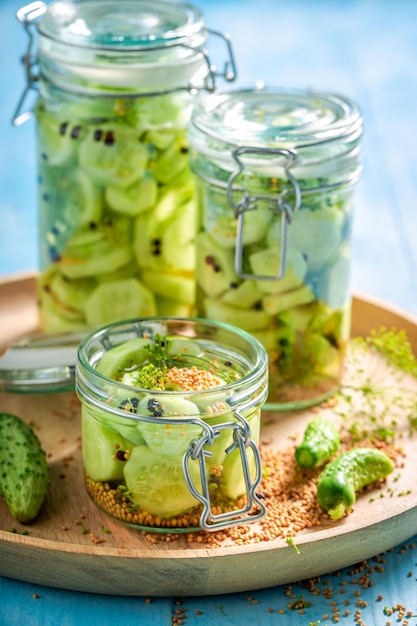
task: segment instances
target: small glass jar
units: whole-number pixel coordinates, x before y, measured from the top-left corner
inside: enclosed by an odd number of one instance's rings
[[[82,441],[86,486],[94,502],[110,516],[135,528],[164,532],[188,532],[201,529],[210,531],[260,519],[265,513],[265,507],[255,493],[262,476],[261,461],[258,446],[261,408],[267,396],[268,368],[267,353],[259,341],[242,330],[223,324],[195,318],[165,318],[161,317],[114,323],[88,334],[79,347],[76,372],[76,389],[82,405]]]
[[[311,91],[260,87],[261,88],[203,95],[194,108],[188,134],[191,147],[191,166],[197,176],[200,211],[196,247],[197,253],[198,315],[232,324],[252,333],[268,349],[270,366],[269,396],[265,408],[272,410],[293,410],[317,404],[336,391],[341,379],[345,349],[350,333],[351,301],[349,283],[353,185],[361,175],[360,144],[362,132],[362,118],[358,105],[341,95]]]
[[[216,71],[205,51],[209,38],[220,34],[206,28],[203,15],[191,5],[158,0],[81,0],[69,2],[58,0],[49,4],[34,2],[19,10],[17,15],[29,34],[29,49],[23,58],[28,83],[14,119],[16,125],[28,118],[23,106],[27,92],[34,89],[38,92],[35,108],[38,152],[40,277],[38,293],[41,327],[47,331],[88,328],[141,315],[190,315],[195,310],[194,251],[195,217],[194,186],[189,168],[189,152],[185,129],[190,113],[193,95],[199,90],[213,91],[218,75],[233,81],[235,74],[233,56],[228,38],[221,34],[230,56],[223,73]],[[38,43],[37,55],[32,52],[34,34]]]

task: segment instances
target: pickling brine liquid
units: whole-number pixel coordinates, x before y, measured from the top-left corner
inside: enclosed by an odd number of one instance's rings
[[[225,192],[212,189],[202,181],[199,196],[202,210],[201,229],[196,238],[197,258],[197,301],[199,314],[243,328],[259,339],[268,351],[270,379],[268,403],[288,408],[299,403],[308,404],[333,392],[340,384],[346,347],[350,336],[350,321],[351,305],[349,296],[351,208],[351,192],[343,191],[309,194],[305,199],[300,210],[295,213],[288,228],[286,271],[282,280],[242,279],[236,273],[234,243],[236,239],[237,220],[232,216]],[[281,243],[281,222],[268,208],[266,203],[259,202],[257,210],[245,216],[242,252],[242,264],[248,273],[263,276],[277,275]],[[276,178],[272,183],[276,186],[281,183]]]
[[[195,303],[194,254],[195,219],[194,187],[189,167],[189,151],[184,128],[189,110],[189,93],[179,93],[140,98],[70,97],[59,90],[50,89],[48,100],[40,100],[36,110],[38,135],[40,248],[41,266],[38,295],[42,329],[52,331],[98,326],[118,319],[154,315],[192,315]]]
[[[341,96],[304,90],[287,90],[279,88],[261,88],[206,95],[197,100],[188,130],[191,166],[198,179],[199,214],[196,246],[197,314],[234,325],[249,332],[262,342],[269,354],[269,395],[265,408],[272,410],[294,410],[317,404],[336,391],[341,381],[346,346],[350,336],[351,297],[350,292],[350,258],[353,186],[360,174],[359,150],[362,127],[361,118],[357,104]]]
[[[195,214],[194,186],[189,167],[189,151],[185,131],[196,92],[215,90],[217,78],[233,81],[236,75],[232,50],[228,37],[206,27],[204,16],[194,5],[160,0],[104,2],[100,0],[78,0],[74,2],[55,0],[47,4],[40,1],[23,6],[17,14],[29,37],[27,50],[22,59],[26,72],[27,84],[15,114],[14,123],[19,125],[30,116],[31,111],[23,112],[23,105],[30,88],[39,92],[35,107],[38,157],[40,270],[38,296],[41,326],[45,332],[91,328],[122,319],[153,315],[190,316],[195,310]],[[217,71],[207,52],[209,37],[221,37],[228,56],[222,70]]]

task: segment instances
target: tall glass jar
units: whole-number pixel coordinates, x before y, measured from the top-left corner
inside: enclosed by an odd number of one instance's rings
[[[202,528],[210,531],[260,519],[265,513],[265,507],[255,492],[262,476],[260,456],[258,446],[261,408],[267,396],[268,369],[267,354],[262,345],[248,333],[224,324],[193,318],[143,318],[109,325],[91,333],[80,343],[76,374],[76,389],[82,405],[82,442],[86,487],[94,502],[115,519],[137,528],[165,532],[186,532]]]
[[[49,4],[35,2],[22,8],[17,15],[29,33],[29,48],[24,58],[28,81],[27,90],[36,89],[39,95],[35,106],[38,153],[40,277],[38,295],[42,329],[52,331],[89,327],[141,315],[191,315],[195,306],[194,253],[195,217],[194,185],[190,176],[188,146],[185,131],[194,92],[201,90],[213,91],[217,75],[233,81],[235,74],[233,56],[228,38],[222,35],[229,57],[222,72],[217,72],[207,56],[206,45],[210,35],[220,35],[206,28],[203,16],[194,6],[161,0],[78,0],[70,1],[58,0]],[[23,108],[25,93],[16,112],[15,125],[28,117]],[[32,52],[34,34],[38,42],[37,55]]]
[[[261,88],[212,94],[199,98],[193,112],[188,134],[191,147],[191,166],[197,176],[199,191],[199,223],[196,241],[197,257],[198,315],[233,324],[250,332],[262,342],[269,352],[270,364],[269,398],[265,408],[275,410],[297,409],[321,402],[336,390],[341,380],[345,349],[350,333],[351,301],[349,283],[353,185],[361,175],[360,144],[362,132],[362,118],[358,106],[349,99],[340,95],[303,90]]]

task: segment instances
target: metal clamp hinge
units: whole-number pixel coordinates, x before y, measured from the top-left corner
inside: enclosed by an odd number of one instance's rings
[[[231,153],[239,168],[229,177],[227,185],[227,197],[229,205],[233,210],[237,222],[235,256],[235,270],[237,275],[243,279],[270,280],[279,280],[285,275],[286,267],[287,237],[287,227],[291,222],[294,214],[299,208],[301,204],[301,192],[298,182],[290,170],[298,160],[298,155],[295,150],[262,148],[256,147],[239,147]],[[244,220],[247,212],[256,210],[258,201],[265,201],[269,203],[269,210],[281,217],[281,239],[279,265],[276,275],[258,275],[245,272],[243,267],[244,255]],[[287,180],[292,184],[292,189],[286,189],[274,197],[270,195],[250,195],[245,187],[234,186],[235,179],[244,172],[244,165],[240,157],[245,154],[275,156],[283,156],[286,160],[284,170]],[[291,206],[287,199],[289,195],[293,195],[294,199]],[[234,197],[237,193],[241,194],[239,201],[235,202]]]
[[[262,478],[262,464],[258,447],[251,437],[250,425],[237,409],[235,416],[238,421],[216,425],[214,435],[218,436],[222,430],[230,427],[233,431],[233,444],[225,450],[227,456],[238,450],[241,461],[245,487],[246,504],[229,512],[214,514],[212,510],[210,494],[210,487],[207,475],[206,457],[211,457],[211,452],[204,447],[206,440],[194,440],[185,454],[182,461],[183,471],[189,490],[203,505],[203,510],[200,516],[200,527],[207,531],[215,531],[243,523],[252,523],[264,517],[267,509],[256,493]],[[190,460],[193,462],[198,461],[199,465],[201,482],[201,492],[196,488],[191,477],[188,464]],[[255,475],[252,480],[247,453],[248,448],[252,451],[255,464]]]
[[[35,69],[38,65],[38,57],[33,53],[34,37],[33,29],[35,20],[44,14],[47,9],[47,5],[39,0],[22,7],[17,13],[17,18],[23,25],[29,38],[27,50],[21,59],[24,67],[26,79],[26,85],[17,105],[12,120],[13,125],[18,126],[22,124],[32,116],[32,110],[24,110],[24,105],[31,90],[37,90],[40,77],[40,72]],[[179,90],[184,90],[192,92],[196,90],[204,90],[212,93],[216,88],[216,78],[220,77],[229,82],[234,81],[237,75],[234,55],[230,38],[228,34],[209,29],[205,29],[208,34],[222,39],[226,47],[227,56],[222,70],[218,71],[216,66],[212,64],[207,52],[203,50],[199,51],[207,67],[207,76],[202,87],[196,87],[192,82],[181,87],[176,86],[172,88],[162,89],[146,92],[124,93],[123,98],[132,98],[167,94]],[[119,93],[110,93],[100,92],[87,95],[111,98],[122,95]],[[183,43],[177,43],[172,46],[189,49],[195,54],[195,49]],[[75,94],[84,95],[85,91],[72,87],[66,89]],[[153,47],[148,47],[148,50],[162,49],[165,47],[158,45]]]
[[[34,43],[34,35],[33,31],[34,25],[34,21],[39,17],[44,14],[47,8],[46,4],[40,1],[36,1],[19,9],[16,14],[18,20],[23,24],[29,39],[27,49],[21,60],[25,71],[26,85],[22,94],[19,100],[12,119],[12,124],[18,126],[28,120],[32,115],[32,111],[23,111],[23,106],[30,91],[37,90],[37,85],[39,78],[39,73],[34,69],[37,67],[38,59],[32,52]]]

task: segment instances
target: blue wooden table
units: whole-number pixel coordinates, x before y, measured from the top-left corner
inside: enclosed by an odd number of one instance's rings
[[[358,101],[363,111],[366,130],[364,141],[364,175],[357,188],[353,243],[352,287],[354,291],[376,297],[417,315],[417,0],[201,0],[195,4],[205,13],[209,27],[231,33],[238,64],[238,86],[249,86],[260,80],[272,84],[295,87],[308,86],[345,93]],[[99,596],[58,590],[0,578],[0,626],[76,626],[118,623],[124,626],[184,624],[188,626],[239,625],[330,625],[335,623],[383,626],[390,624],[417,624],[417,534],[409,542],[364,563],[321,577],[318,581],[239,594],[212,597],[162,598],[130,598]],[[0,0],[0,277],[37,268],[36,228],[36,176],[33,120],[18,128],[12,128],[10,121],[24,85],[23,71],[18,60],[26,47],[26,37],[14,15],[22,3],[17,0]]]

